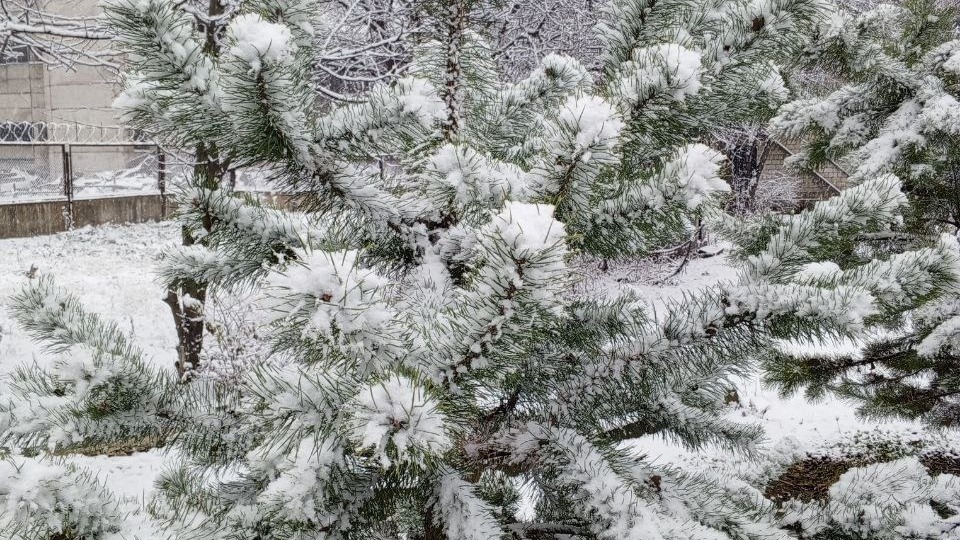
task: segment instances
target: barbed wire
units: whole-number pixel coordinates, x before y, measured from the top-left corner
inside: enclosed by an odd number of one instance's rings
[[[24,121],[22,122],[6,121],[0,123],[0,145],[21,143],[42,144],[154,144],[132,129],[122,126],[99,126],[80,124],[37,122]]]

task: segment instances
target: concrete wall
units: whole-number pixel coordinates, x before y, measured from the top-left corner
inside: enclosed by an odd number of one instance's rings
[[[79,227],[112,223],[137,223],[162,220],[170,217],[173,209],[171,205],[166,205],[160,195],[138,195],[131,196],[81,200],[73,200],[73,227]],[[0,238],[26,237],[57,233],[68,230],[69,221],[66,200],[6,204],[0,205]]]
[[[67,230],[67,202],[63,201],[50,201],[10,204],[0,205],[0,238],[24,237],[51,234]]]
[[[165,200],[159,195],[137,195],[94,199],[79,199],[72,202],[73,228],[106,224],[141,223],[151,221],[159,221],[171,218],[175,209],[173,202],[169,197]],[[0,204],[0,238],[28,237],[52,234],[68,230],[70,221],[67,200],[62,200]],[[290,208],[296,205],[296,199],[286,194],[256,193],[253,196],[263,204],[277,208]]]
[[[0,122],[42,122],[64,126],[82,126],[84,130],[103,127],[108,136],[116,134],[112,127],[119,123],[111,105],[120,88],[116,74],[104,68],[74,64],[71,69],[34,62],[21,64],[0,64]],[[40,8],[62,16],[83,17],[97,15],[99,10],[97,0],[45,0],[40,3]],[[90,170],[117,170],[132,157],[132,149],[119,149],[89,151],[92,161],[89,166],[82,162],[77,164]],[[50,166],[39,157],[34,169],[45,170]],[[0,170],[4,166],[0,155]],[[92,47],[102,46],[96,43]]]

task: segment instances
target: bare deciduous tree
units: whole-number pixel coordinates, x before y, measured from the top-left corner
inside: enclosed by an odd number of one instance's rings
[[[598,0],[511,0],[507,2],[493,2],[483,6],[483,17],[487,22],[498,63],[507,77],[515,80],[529,73],[545,55],[552,53],[563,54],[577,59],[590,69],[596,67],[600,46],[593,28],[598,21],[599,7],[604,3]]]
[[[45,0],[0,0],[0,57],[7,61],[24,61],[28,59],[71,69],[78,65],[106,67],[115,70],[120,67],[116,59],[117,54],[110,46],[111,35],[105,31],[99,18],[92,14],[66,15],[61,7],[57,9]]]
[[[399,75],[409,62],[409,41],[420,30],[421,20],[415,3],[405,0],[328,0],[320,4],[317,19],[319,26],[316,30],[314,69],[317,89],[325,98],[338,101],[352,101],[357,95],[379,82],[392,80]]]

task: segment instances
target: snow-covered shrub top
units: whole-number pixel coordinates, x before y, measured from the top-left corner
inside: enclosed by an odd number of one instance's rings
[[[826,501],[803,502],[792,498],[783,504],[782,521],[785,525],[797,527],[807,535],[825,534],[829,532],[848,535],[853,538],[888,540],[907,538],[928,539],[947,538],[956,527],[952,519],[943,517],[942,513],[946,508],[955,513],[960,504],[960,478],[949,474],[931,475],[916,457],[908,456],[897,460],[849,468],[829,487]]]
[[[514,261],[533,260],[544,252],[553,251],[551,258],[562,264],[565,256],[565,231],[562,223],[554,219],[554,208],[551,206],[508,201],[501,212],[495,216],[481,231],[481,236],[495,236],[498,242],[502,241],[507,246]]]

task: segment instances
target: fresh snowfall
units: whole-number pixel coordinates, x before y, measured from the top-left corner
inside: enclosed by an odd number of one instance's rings
[[[66,232],[13,238],[13,204],[64,192],[63,179],[35,179],[20,159],[0,161],[0,540],[960,540],[960,4],[934,0],[101,0],[88,18],[54,2],[0,0],[0,62],[19,50],[51,72],[95,65],[114,80],[116,121],[179,167],[160,195],[146,166],[82,179],[87,198],[116,196],[116,186],[165,203],[172,216],[157,222],[65,226]]]

